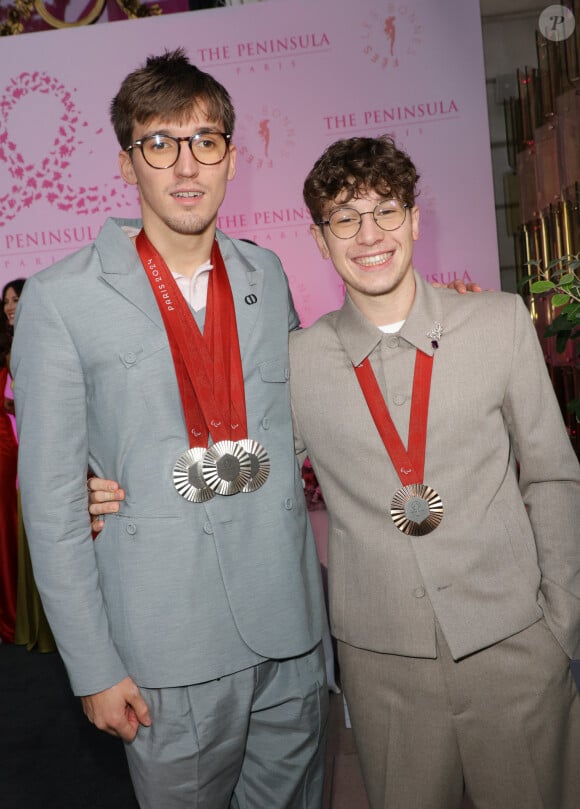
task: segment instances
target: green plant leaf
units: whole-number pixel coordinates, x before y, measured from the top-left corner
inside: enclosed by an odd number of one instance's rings
[[[569,321],[567,317],[561,313],[544,329],[544,337],[555,337],[559,338],[562,334],[561,338],[564,342],[570,339],[573,327],[573,324]]]
[[[560,314],[565,316],[567,320],[573,323],[576,321],[580,321],[580,303],[575,301],[567,303],[561,310]]]
[[[566,349],[569,339],[569,333],[562,331],[556,335],[556,351],[559,353],[565,353]]]
[[[575,399],[568,402],[567,406],[567,410],[572,413],[573,413],[577,422],[580,423],[580,399]]]
[[[557,308],[564,306],[570,301],[569,295],[560,293],[558,294],[554,294],[551,300],[552,305]]]
[[[556,340],[564,341],[565,344],[570,338],[571,334],[571,328],[554,328],[553,324],[545,328],[544,335],[546,337],[556,337]],[[556,349],[559,351],[561,349]]]
[[[540,281],[532,282],[531,289],[532,293],[539,294],[545,292],[550,291],[554,289],[556,285],[551,281],[545,280]]]
[[[573,283],[576,279],[576,276],[572,273],[568,273],[566,274],[561,276],[558,282],[559,287],[560,286]]]
[[[561,331],[566,329],[571,330],[573,326],[568,317],[562,311],[556,316],[552,322],[547,328],[553,328],[557,331]]]

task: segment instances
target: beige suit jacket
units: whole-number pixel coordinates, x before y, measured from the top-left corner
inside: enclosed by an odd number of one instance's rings
[[[439,621],[453,655],[457,659],[518,632],[545,615],[551,630],[571,658],[580,648],[580,468],[567,434],[530,317],[521,297],[499,292],[459,297],[454,291],[431,288],[416,274],[417,292],[411,313],[398,335],[384,334],[364,318],[348,297],[342,309],[324,316],[309,329],[291,334],[291,387],[297,452],[308,452],[329,509],[329,574],[331,622],[334,636],[347,643],[370,650],[422,657],[435,657],[435,619]],[[408,537],[396,528],[390,517],[390,498],[401,485],[367,408],[352,367],[369,355],[399,434],[407,445],[415,348],[434,355],[424,481],[439,492],[446,512],[436,531],[421,537]],[[438,322],[443,330],[436,350],[428,334]]]

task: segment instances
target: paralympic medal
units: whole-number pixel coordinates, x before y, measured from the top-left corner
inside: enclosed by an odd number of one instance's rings
[[[441,499],[436,491],[423,483],[425,461],[429,404],[433,356],[416,349],[409,425],[408,448],[404,445],[392,419],[368,357],[358,365],[354,365],[354,370],[376,427],[402,485],[395,493],[391,502],[390,514],[395,525],[402,533],[412,536],[423,536],[435,530],[443,518],[444,510]]]
[[[216,493],[222,495],[232,495],[242,491],[243,487],[250,481],[252,464],[248,454],[238,441],[224,440],[212,445],[206,450],[202,464],[202,470],[203,478],[208,486]]]
[[[246,452],[250,460],[251,467],[250,472],[250,478],[247,484],[242,487],[241,491],[245,493],[250,493],[260,488],[266,481],[270,472],[270,459],[264,447],[257,441],[250,439],[242,439],[237,442]]]
[[[421,483],[404,486],[396,491],[392,499],[390,513],[395,526],[404,534],[414,536],[421,536],[431,533],[440,523],[443,517],[444,509],[441,499],[437,492],[427,485]]]
[[[206,450],[202,447],[194,447],[183,453],[176,462],[173,469],[173,484],[178,493],[188,501],[196,503],[206,502],[215,496],[215,492],[208,486],[203,477],[202,464]]]
[[[236,321],[234,300],[226,268],[217,241],[213,242],[210,261],[213,268],[209,279],[204,333],[202,334],[163,257],[159,254],[142,228],[136,239],[136,246],[161,314],[171,350],[187,433],[196,445],[178,459],[173,470],[173,483],[180,495],[193,502],[204,502],[216,494],[229,495],[238,493],[248,484],[258,487],[263,484],[269,470],[267,455],[258,445],[251,445],[251,455],[235,440],[239,437],[244,439],[248,436],[244,380]],[[214,443],[206,451],[210,438]]]

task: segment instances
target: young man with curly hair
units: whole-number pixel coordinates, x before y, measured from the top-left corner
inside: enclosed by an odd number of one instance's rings
[[[412,160],[388,137],[341,140],[327,148],[306,179],[303,196],[315,222],[310,228],[322,257],[331,260],[347,291],[344,306],[290,337],[292,407],[297,451],[308,453],[329,511],[329,575],[331,626],[338,643],[340,669],[371,809],[459,809],[465,790],[476,807],[520,809],[576,809],[580,794],[580,700],[568,663],[580,650],[580,469],[564,425],[529,313],[519,296],[497,292],[463,296],[427,285],[413,267],[413,246],[419,236],[418,175]]]

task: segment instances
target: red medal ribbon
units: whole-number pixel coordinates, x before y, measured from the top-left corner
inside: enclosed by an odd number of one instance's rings
[[[234,302],[227,273],[216,239],[213,245],[211,255],[212,270],[209,279],[204,334],[202,334],[188,305],[164,260],[141,229],[136,240],[136,247],[149,280],[162,316],[172,353],[190,445],[207,447],[210,433],[214,442],[225,440],[236,441],[247,437],[247,425],[243,371],[238,338]]]
[[[358,366],[354,367],[360,386],[375,424],[402,484],[406,485],[423,482],[426,445],[428,413],[433,357],[417,349],[414,372],[408,443],[408,449],[405,448],[393,422],[368,357]]]

